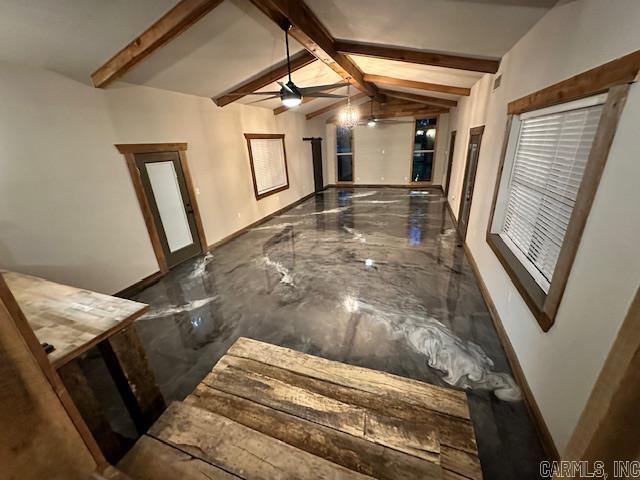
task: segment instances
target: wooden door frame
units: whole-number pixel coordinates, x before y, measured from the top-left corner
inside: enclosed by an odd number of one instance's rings
[[[636,442],[631,441],[640,425],[640,418],[637,414],[637,405],[640,398],[640,386],[639,377],[640,357],[637,353],[640,349],[640,289],[638,289],[600,373],[566,448],[562,459],[580,461],[588,461],[592,466],[595,461],[603,462],[606,472],[613,478],[613,461],[636,460],[638,447]]]
[[[133,185],[158,264],[161,274],[169,273],[169,268],[149,202],[140,177],[140,173],[136,165],[135,154],[165,152],[176,152],[181,166],[188,194],[193,210],[200,246],[203,253],[207,251],[208,247],[200,212],[191,176],[186,153],[188,143],[154,143],[150,144],[116,144],[115,146],[124,157],[132,180]]]
[[[455,147],[455,142],[457,133],[456,129],[450,132],[450,140],[448,160],[446,176],[446,184],[444,189],[444,193],[445,197],[448,196],[451,178],[451,174],[453,163],[453,155]]]
[[[476,173],[478,165],[483,134],[485,127],[484,125],[480,126],[474,127],[469,130],[469,136],[467,152],[467,158],[464,171],[463,172],[463,181],[457,218],[458,222],[458,232],[460,235],[461,216],[463,212],[464,200],[464,196],[467,185],[467,172],[470,166],[471,157],[469,154],[469,145],[471,145],[471,138],[475,135],[480,135],[480,140],[478,147],[476,166]],[[464,236],[461,235],[463,244],[465,241],[468,230],[468,221],[467,219]],[[470,217],[471,209],[473,198],[473,190],[469,204],[469,219]],[[475,182],[475,173],[474,178],[469,180],[474,184]]]

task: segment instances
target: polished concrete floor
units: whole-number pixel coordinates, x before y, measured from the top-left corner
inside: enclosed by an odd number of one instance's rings
[[[340,361],[393,373],[435,384],[467,389],[485,479],[537,479],[538,463],[544,455],[471,269],[455,231],[444,200],[438,190],[412,191],[407,189],[384,188],[345,190],[329,189],[208,254],[185,263],[134,298],[152,305],[150,313],[134,325],[145,347],[162,392],[168,402],[186,397],[240,335]]]

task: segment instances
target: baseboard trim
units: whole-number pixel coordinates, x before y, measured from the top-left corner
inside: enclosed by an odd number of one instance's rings
[[[478,266],[466,243],[464,243],[463,248],[468,259],[484,300],[486,304],[496,331],[506,353],[508,361],[518,384],[522,390],[527,410],[534,424],[538,436],[549,459],[555,461],[560,459],[559,453],[533,394],[527,381],[523,370],[508,336],[498,312],[486,286],[480,274]]]
[[[295,207],[316,195],[315,191],[286,206],[240,229],[212,244],[208,246],[208,251],[212,251],[222,246],[247,232],[248,231],[282,213]]]
[[[161,279],[164,275],[166,274],[160,271],[157,271],[132,285],[114,294],[114,296],[127,299],[137,294],[146,288],[152,285]]]
[[[284,207],[239,230],[208,246],[207,251],[211,251],[227,243],[245,233],[249,230],[294,207],[314,196],[316,192],[311,193]],[[168,273],[158,271],[112,295],[121,298],[130,298],[158,281]]]
[[[421,184],[363,184],[341,183],[334,184],[328,184],[323,188],[341,188],[345,189],[352,188],[390,188],[411,189],[415,190],[432,189],[437,189],[441,191],[442,187],[439,185],[423,183]]]

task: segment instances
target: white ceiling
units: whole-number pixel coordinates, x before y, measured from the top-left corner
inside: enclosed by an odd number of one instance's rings
[[[0,61],[25,64],[49,69],[87,83],[92,72],[164,14],[175,4],[176,0],[2,0],[0,4]]]
[[[554,0],[305,0],[336,38],[479,56],[500,57],[546,12]],[[174,5],[176,0],[3,0],[0,6],[0,60],[43,67],[88,83],[90,74]],[[215,97],[258,75],[285,58],[283,32],[247,0],[225,0],[220,6],[124,76],[122,81],[207,97]],[[482,74],[358,56],[351,56],[364,72],[420,81],[470,87]],[[321,62],[317,61],[293,73],[294,82],[300,86],[336,83],[342,79]],[[297,108],[304,114],[337,100],[319,99]],[[455,99],[447,95],[381,85],[381,87]],[[280,105],[277,99],[255,104],[269,109]],[[296,41],[290,40],[292,54],[303,49]],[[256,101],[256,96],[239,100],[245,103]],[[262,90],[278,90],[275,83]]]
[[[123,77],[123,81],[207,97],[216,96],[259,74],[274,65],[286,59],[283,31],[247,0],[225,0],[222,4],[166,46],[156,52]],[[290,38],[290,49],[293,54],[303,49],[295,40]]]
[[[306,0],[307,4],[335,38],[443,52],[485,57],[501,57],[536,23],[557,0],[345,0]]]

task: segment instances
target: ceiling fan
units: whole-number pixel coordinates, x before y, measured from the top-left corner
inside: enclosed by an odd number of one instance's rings
[[[285,83],[279,81],[277,82],[281,87],[280,91],[257,92],[237,92],[238,95],[252,95],[267,96],[267,98],[263,98],[250,103],[255,103],[275,98],[280,98],[284,106],[291,108],[300,105],[304,97],[321,98],[345,98],[345,95],[331,94],[326,91],[349,85],[347,82],[342,82],[333,84],[304,87],[300,87],[296,86],[291,77],[291,69],[288,36],[288,31],[292,24],[287,22],[284,26],[287,61],[288,81]]]
[[[365,123],[368,127],[373,128],[378,125],[393,124],[399,124],[414,123],[413,121],[401,120],[383,119],[379,119],[374,116],[373,111],[373,98],[370,102],[370,114],[366,119],[362,119],[358,124],[365,125]]]

